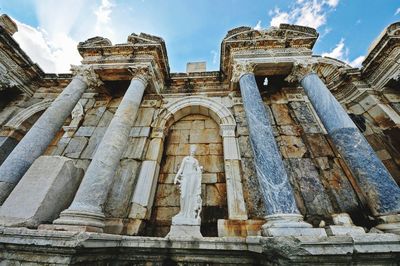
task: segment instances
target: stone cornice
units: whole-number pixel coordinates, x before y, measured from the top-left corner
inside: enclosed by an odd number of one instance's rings
[[[44,75],[44,73],[40,67],[31,60],[29,56],[25,53],[11,35],[4,28],[0,26],[0,58],[2,58],[0,64],[0,68],[1,68],[4,68],[2,72],[0,69],[0,74],[7,73],[7,80],[9,81],[10,87],[6,87],[8,88],[17,89],[26,94],[32,96],[34,92],[37,88]]]
[[[235,51],[236,52],[241,50],[266,51],[271,49],[288,48],[304,48],[311,50],[318,37],[316,30],[312,28],[286,24],[282,24],[278,27],[272,27],[266,30],[258,30],[248,27],[240,27],[230,30],[222,42],[221,47],[221,71],[226,74],[229,72],[229,67],[232,62],[231,54]]]
[[[82,42],[78,46],[78,50],[83,58],[82,64],[111,64],[115,63],[122,64],[130,64],[145,60],[146,61],[152,60],[155,67],[160,73],[163,79],[169,79],[169,64],[164,40],[161,38],[147,34],[142,33],[138,35],[132,33],[128,38],[127,43],[113,45],[108,39],[101,37],[95,37]]]

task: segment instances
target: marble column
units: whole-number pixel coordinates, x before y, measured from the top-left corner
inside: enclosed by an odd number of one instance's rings
[[[0,205],[4,202],[13,189],[34,161],[36,159],[41,156],[62,126],[64,122],[71,112],[88,86],[96,86],[102,84],[90,66],[80,66],[72,70],[75,76],[70,83],[52,103],[32,127],[8,156],[0,167]]]
[[[294,194],[279,151],[275,139],[270,121],[258,88],[256,82],[254,74],[244,69],[239,79],[240,89],[248,125],[250,141],[254,157],[254,163],[256,170],[260,187],[259,186],[264,202],[267,215],[266,217],[267,223],[263,225],[263,234],[268,236],[285,235],[316,235],[326,235],[323,231],[313,232],[310,224],[304,222],[295,202]]]
[[[344,109],[313,70],[313,65],[300,64],[296,63],[288,80],[296,80],[300,82],[318,115],[336,147],[351,170],[364,194],[373,215],[377,216],[394,215],[400,212],[400,189],[392,177],[364,137],[357,128]]]
[[[69,208],[61,213],[60,218],[53,222],[55,229],[60,228],[67,230],[89,231],[102,232],[105,225],[104,220],[103,207],[112,184],[114,175],[120,162],[121,157],[128,140],[130,131],[136,119],[138,111],[148,80],[147,68],[130,68],[134,76],[119,106],[96,151],[73,201]]]

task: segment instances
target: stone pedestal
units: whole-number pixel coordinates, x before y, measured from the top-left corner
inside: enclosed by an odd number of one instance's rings
[[[201,238],[203,237],[200,231],[200,227],[201,221],[200,219],[181,219],[174,217],[173,217],[171,226],[170,231],[166,237],[167,238]]]
[[[265,236],[275,237],[276,236],[310,236],[321,237],[326,236],[326,231],[322,228],[313,228],[312,225],[303,221],[303,216],[299,214],[277,214],[275,215],[269,215],[265,217],[267,221],[262,227],[262,234]]]
[[[40,156],[32,165],[4,203],[0,210],[0,225],[7,226],[12,226],[37,227],[40,223],[51,222],[58,217],[59,213],[69,205],[73,198],[81,180],[83,174],[83,170],[75,167],[73,160],[59,156]]]
[[[400,235],[400,214],[397,214],[393,215],[388,215],[380,216],[379,219],[379,225],[376,226],[376,228],[383,231],[388,233],[392,233]]]
[[[13,189],[34,161],[36,159],[41,156],[62,126],[64,122],[75,106],[88,86],[88,84],[95,85],[99,85],[99,81],[91,68],[86,67],[80,68],[76,76],[41,116],[10,154],[0,167],[0,205],[4,202]]]
[[[266,220],[231,220],[219,219],[217,223],[218,233],[218,237],[240,237],[257,236],[261,236],[261,228],[265,221]]]
[[[365,232],[364,228],[357,226],[354,225],[350,217],[347,213],[342,213],[338,214],[333,214],[332,216],[334,224],[327,227],[326,230],[328,235],[330,236],[351,235],[349,236],[356,235],[365,234]]]
[[[147,69],[143,68],[137,68],[137,74],[132,80],[109,126],[106,131],[102,140],[93,157],[92,161],[87,170],[73,202],[69,208],[61,213],[60,218],[53,222],[60,230],[64,226],[65,230],[75,230],[79,231],[84,230],[102,232],[105,225],[104,220],[103,208],[116,171],[129,136],[129,133],[136,119],[137,114],[147,83]]]

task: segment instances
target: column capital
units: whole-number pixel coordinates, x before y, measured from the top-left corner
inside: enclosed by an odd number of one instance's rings
[[[143,84],[147,84],[151,76],[151,74],[150,70],[148,66],[131,66],[133,67],[129,67],[128,70],[132,75],[132,79],[136,79],[140,80]]]
[[[71,71],[73,75],[77,78],[78,78],[87,84],[87,86],[92,87],[98,87],[102,85],[103,85],[103,83],[100,79],[97,73],[95,73],[93,66],[89,65],[79,65],[81,66],[75,65],[71,65]]]
[[[313,62],[295,62],[293,65],[292,72],[287,76],[285,80],[289,82],[293,82],[297,81],[299,82],[306,76],[312,73],[317,73],[317,65]]]
[[[233,65],[231,82],[237,82],[240,80],[241,76],[247,73],[254,73],[255,65],[255,63],[253,62],[249,62],[245,61],[247,62],[237,62]]]
[[[223,137],[235,137],[235,131],[236,125],[232,124],[220,124],[220,135]]]

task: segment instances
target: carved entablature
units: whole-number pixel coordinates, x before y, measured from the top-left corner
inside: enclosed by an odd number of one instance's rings
[[[78,44],[78,49],[81,48],[87,48],[103,46],[112,46],[112,44],[110,40],[106,38],[98,36],[95,37],[91,38],[90,38],[87,40]]]
[[[396,22],[388,26],[373,43],[370,47],[367,56],[362,64],[362,76],[367,79],[377,90],[381,90],[390,80],[396,78],[400,73],[400,69],[399,65],[400,59],[400,22]]]
[[[221,46],[221,71],[224,73],[229,75],[229,67],[233,61],[232,56],[237,53],[248,50],[254,51],[254,53],[261,51],[267,52],[276,49],[280,50],[285,49],[298,48],[301,54],[303,54],[305,49],[310,52],[318,37],[318,34],[315,29],[307,27],[284,24],[282,24],[278,27],[274,27],[264,30],[258,30],[248,27],[241,27],[230,30],[224,39]]]
[[[38,87],[44,75],[42,69],[30,59],[11,35],[17,30],[15,23],[6,15],[2,15],[0,19],[0,80],[1,78],[0,90],[10,89],[15,90],[19,90],[27,95],[32,96]]]

